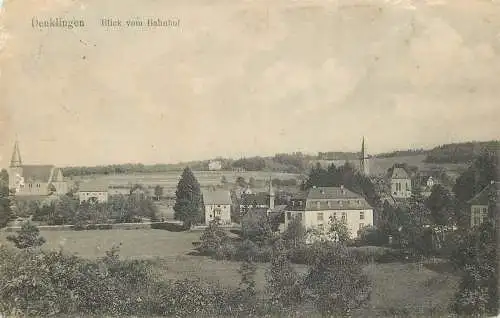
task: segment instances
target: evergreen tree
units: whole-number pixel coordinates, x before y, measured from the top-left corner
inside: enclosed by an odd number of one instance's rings
[[[202,218],[201,201],[201,194],[200,185],[190,168],[186,167],[183,172],[180,180],[177,186],[176,195],[176,202],[174,206],[174,218],[183,222],[185,227],[189,227],[200,222]]]

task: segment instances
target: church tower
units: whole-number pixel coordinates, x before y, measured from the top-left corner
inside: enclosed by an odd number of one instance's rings
[[[269,181],[269,209],[272,210],[275,208],[275,194],[273,190],[272,183],[272,179],[270,176]]]
[[[365,141],[365,139],[364,136],[362,140],[361,155],[359,159],[360,161],[360,169],[361,173],[367,176],[368,176],[369,172],[369,163],[368,161],[369,159],[366,152]]]
[[[12,189],[17,189],[19,185],[19,184],[23,182],[22,177],[23,174],[22,161],[20,153],[19,145],[17,140],[16,138],[9,168],[9,188]]]

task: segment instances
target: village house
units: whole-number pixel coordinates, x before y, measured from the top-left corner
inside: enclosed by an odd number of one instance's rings
[[[222,169],[222,162],[218,160],[212,160],[214,161],[210,161],[208,165],[208,169],[211,171],[218,171]]]
[[[203,192],[203,200],[205,212],[205,222],[207,225],[216,218],[218,218],[222,224],[231,224],[231,212],[232,202],[230,192],[226,190],[207,190]]]
[[[103,203],[108,202],[109,194],[109,188],[107,184],[100,182],[92,181],[88,181],[90,182],[80,183],[77,194],[80,202],[99,203]]]
[[[404,168],[394,165],[391,173],[389,177],[391,190],[391,195],[396,199],[406,199],[411,197],[412,187],[412,180],[408,172]]]
[[[500,194],[500,182],[493,182],[493,181],[469,201],[467,202],[470,206],[470,227],[480,226],[488,216],[488,212],[490,204],[496,204],[496,200]]]
[[[315,229],[323,233],[328,232],[330,218],[341,220],[345,221],[349,229],[351,238],[357,237],[359,230],[365,227],[373,226],[373,209],[363,197],[341,186],[342,187],[314,187],[305,193],[301,193],[293,197],[290,204],[286,209],[285,222],[285,229],[294,218],[298,218],[306,229]]]
[[[9,188],[13,193],[17,199],[24,199],[39,198],[43,200],[50,196],[54,196],[66,194],[68,191],[68,184],[64,180],[62,169],[58,168],[53,165],[24,165],[22,162],[18,143],[16,140],[8,172],[9,174]]]

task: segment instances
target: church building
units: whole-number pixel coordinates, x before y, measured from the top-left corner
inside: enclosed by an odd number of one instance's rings
[[[66,194],[68,190],[68,184],[64,181],[64,177],[62,173],[62,169],[58,168],[53,165],[23,165],[18,143],[16,140],[11,160],[9,170],[9,189],[13,192],[16,197],[20,197],[33,198],[37,196],[41,199],[50,195],[59,195]]]

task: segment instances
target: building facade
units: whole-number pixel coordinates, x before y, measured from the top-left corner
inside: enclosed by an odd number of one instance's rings
[[[207,225],[216,218],[218,218],[222,224],[231,224],[231,209],[233,204],[231,198],[230,192],[226,190],[208,190],[203,192],[203,198],[205,218],[205,222]]]
[[[298,218],[306,229],[315,229],[320,232],[325,233],[329,231],[330,223],[330,218],[345,221],[348,227],[350,233],[350,237],[354,238],[358,236],[358,231],[364,227],[373,226],[373,209],[363,197],[341,186],[342,187],[321,187],[313,188],[292,198],[290,203],[285,212],[285,229],[294,218]]]
[[[78,190],[77,194],[80,202],[99,203],[103,203],[108,202],[109,196],[109,192],[107,184],[98,183],[90,181],[85,183],[80,184]]]
[[[404,168],[395,166],[393,169],[391,174],[389,178],[390,180],[391,191],[391,195],[395,198],[400,199],[406,199],[411,197],[412,187],[412,181],[410,176]]]
[[[473,227],[478,226],[484,222],[488,217],[489,210],[490,206],[495,205],[498,199],[498,195],[500,195],[500,182],[492,182],[468,202],[470,206],[470,226]]]
[[[51,195],[62,195],[67,193],[69,188],[67,182],[65,182],[62,169],[58,168],[53,165],[23,165],[18,142],[16,140],[8,171],[9,173],[9,189],[13,192],[16,197],[23,197],[34,196],[45,197]]]

